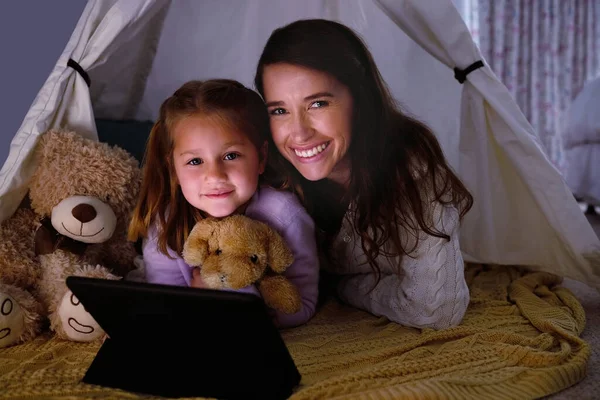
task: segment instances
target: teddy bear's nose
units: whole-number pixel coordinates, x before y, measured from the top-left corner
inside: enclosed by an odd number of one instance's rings
[[[83,223],[89,222],[94,219],[98,215],[94,207],[88,204],[80,204],[72,209],[72,215],[79,221]]]

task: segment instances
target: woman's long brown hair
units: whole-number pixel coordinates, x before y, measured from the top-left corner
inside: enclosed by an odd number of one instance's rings
[[[178,184],[174,167],[172,162],[174,142],[171,130],[178,121],[187,116],[200,115],[214,119],[230,128],[247,134],[258,150],[269,136],[269,124],[267,111],[260,96],[237,81],[225,79],[215,79],[204,81],[191,81],[184,84],[162,103],[158,118],[152,129],[147,142],[142,169],[142,183],[138,200],[129,228],[128,239],[134,241],[146,237],[151,226],[156,226],[158,248],[164,254],[169,255],[167,247],[181,255],[185,240],[196,222],[202,218],[200,211],[187,202]],[[274,175],[268,164],[264,176]]]
[[[270,152],[269,156],[287,176],[280,187],[291,187],[301,198],[320,229],[331,237],[337,232],[348,204],[353,204],[353,225],[372,269],[380,273],[376,259],[383,251],[383,244],[391,239],[399,256],[410,254],[418,245],[420,230],[437,237],[450,239],[447,233],[436,230],[433,219],[433,207],[436,202],[457,206],[461,220],[472,206],[473,197],[448,164],[437,139],[425,124],[402,112],[391,95],[367,47],[356,33],[344,25],[329,20],[313,19],[297,21],[274,31],[266,43],[258,64],[255,79],[255,86],[264,98],[263,73],[265,66],[278,63],[298,65],[327,73],[349,88],[354,103],[352,137],[349,152],[351,162],[350,183],[347,190],[336,188],[327,180],[312,182],[304,179],[292,165],[275,151]],[[273,151],[275,147],[271,140],[269,148]],[[408,236],[414,240],[402,240]]]

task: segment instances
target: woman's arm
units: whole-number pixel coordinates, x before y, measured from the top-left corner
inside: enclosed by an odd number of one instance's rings
[[[464,276],[464,263],[459,244],[459,212],[453,207],[440,205],[434,209],[434,220],[437,221],[436,228],[449,235],[450,240],[423,234],[413,257],[404,256],[401,265],[403,276],[382,273],[379,283],[374,273],[362,274],[344,277],[338,286],[338,292],[342,300],[354,306],[368,311],[378,316],[382,315],[393,321],[406,326],[421,328],[425,327],[441,329],[457,325],[461,322],[469,302],[469,293]],[[369,291],[375,285],[374,290]]]

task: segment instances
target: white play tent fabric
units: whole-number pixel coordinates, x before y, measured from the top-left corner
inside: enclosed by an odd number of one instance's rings
[[[318,17],[337,20],[353,28],[365,39],[394,95],[412,113],[426,121],[436,133],[451,164],[475,196],[475,205],[465,219],[461,233],[461,245],[467,260],[491,263],[527,265],[588,283],[600,288],[600,242],[578,207],[562,178],[544,155],[532,129],[505,88],[487,65],[471,73],[462,86],[454,79],[452,67],[464,68],[482,58],[458,12],[450,0],[319,0],[292,2],[273,0],[233,1],[167,0],[121,1],[90,0],[65,50],[27,115],[11,146],[9,157],[0,174],[0,219],[4,220],[13,213],[26,192],[25,186],[35,161],[28,157],[38,135],[50,127],[70,126],[93,138],[95,134],[94,117],[117,119],[154,119],[161,101],[186,80],[229,76],[251,86],[256,62],[270,32],[275,28],[297,19]],[[90,90],[74,70],[65,67],[69,58],[75,59],[90,75],[93,83]]]
[[[576,196],[581,198],[589,204],[600,205],[600,76],[592,81],[588,82],[572,103],[565,115],[562,135],[567,163],[565,175],[567,184]]]
[[[84,79],[73,69],[67,66],[69,59],[77,61],[85,71],[90,71],[101,66],[109,60],[111,71],[138,70],[139,54],[144,46],[131,46],[131,40],[137,41],[144,38],[144,33],[156,26],[152,23],[152,17],[168,4],[163,1],[136,1],[101,0],[89,1],[69,41],[51,73],[27,113],[21,126],[12,141],[8,157],[0,173],[0,222],[11,216],[26,193],[26,185],[36,163],[30,157],[39,135],[49,129],[67,126],[78,131],[84,136],[98,139],[94,120],[95,116],[88,87]],[[123,47],[129,47],[127,52],[121,51]],[[130,82],[134,78],[129,76]]]

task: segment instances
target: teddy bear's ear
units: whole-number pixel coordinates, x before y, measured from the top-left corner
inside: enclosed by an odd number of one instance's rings
[[[184,245],[182,253],[185,262],[191,266],[201,266],[209,253],[209,239],[213,234],[216,227],[216,221],[209,219],[204,219],[197,222],[188,237]]]
[[[294,261],[293,255],[285,242],[278,233],[268,226],[265,226],[268,239],[268,264],[273,271],[277,273],[283,273]]]
[[[69,150],[73,143],[77,144],[83,141],[83,139],[78,133],[64,129],[50,129],[39,136],[35,149],[36,155],[42,163],[46,165],[58,162],[56,160],[63,158]]]

